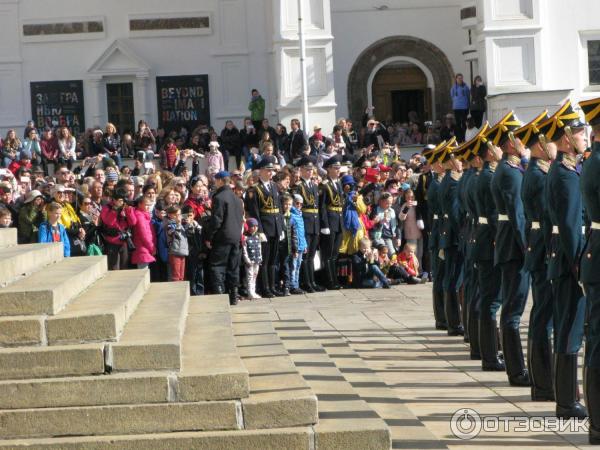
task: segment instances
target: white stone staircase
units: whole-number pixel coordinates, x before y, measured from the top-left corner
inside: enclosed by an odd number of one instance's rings
[[[316,395],[299,372],[268,321],[237,318],[232,327],[232,314],[226,296],[190,297],[187,283],[150,283],[147,270],[107,272],[105,257],[63,258],[61,244],[37,244],[17,246],[15,230],[1,229],[0,234],[0,421],[0,449],[198,449],[323,450],[336,448],[324,433],[360,433],[360,427],[349,430],[331,424],[322,431],[318,424],[319,415]],[[376,438],[367,449],[389,449],[389,431],[384,427],[375,428]],[[266,337],[275,340],[272,346],[258,342]],[[373,426],[364,430],[374,437]],[[268,333],[260,337],[266,327]]]

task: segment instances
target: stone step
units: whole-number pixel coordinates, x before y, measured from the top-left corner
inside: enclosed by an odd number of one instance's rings
[[[242,362],[238,352],[232,330],[228,295],[205,296],[191,297],[182,348],[182,365],[181,370],[177,377],[177,397],[182,401],[221,400],[246,398],[249,394],[249,380],[248,371]]]
[[[0,317],[0,347],[30,346],[37,345],[41,345],[45,340],[45,320],[43,316],[11,316],[9,317]]]
[[[29,244],[0,248],[0,286],[5,286],[9,283],[13,282],[24,275],[34,272],[49,264],[56,262],[63,259],[63,249],[61,243],[51,243],[47,244]]]
[[[177,369],[181,368],[181,346],[189,302],[189,286],[187,282],[153,283],[136,310],[123,330],[119,342],[107,344],[107,364],[113,372]]]
[[[46,439],[37,439],[0,441],[0,448],[39,450],[98,450],[102,449],[121,450],[171,450],[176,449],[197,450],[320,450],[314,448],[312,431],[310,427],[262,430],[248,430],[197,432],[181,432],[141,435],[100,436],[82,437],[65,437]]]
[[[295,321],[287,323],[278,323],[276,329],[297,368],[319,398],[319,423],[314,427],[316,436],[316,449],[334,449],[361,450],[365,448],[387,450],[391,449],[391,435],[390,430],[379,414],[372,409],[366,401],[361,398],[353,387],[344,377],[304,321]]]
[[[10,348],[0,349],[0,380],[9,380],[77,376],[100,374],[105,372],[104,344],[86,344],[77,346],[29,347]]]
[[[239,352],[250,376],[250,397],[242,400],[244,422],[246,429],[265,428],[280,428],[292,426],[311,425],[317,423],[318,419],[317,397],[295,367],[273,328],[269,320],[257,320],[256,315],[233,313],[233,325]]]
[[[17,245],[17,228],[0,228],[0,248],[3,248],[12,246]]]
[[[66,258],[7,286],[0,289],[0,316],[29,315],[54,315],[63,309],[66,304],[100,278],[106,274],[107,270],[106,256],[92,256],[89,257]]]
[[[150,284],[149,270],[125,270],[110,272],[79,295],[59,313],[46,319],[48,345],[55,345],[90,342],[115,341],[119,338],[127,321],[133,313],[144,296]]]
[[[121,405],[82,407],[5,410],[0,410],[0,439],[45,438],[61,436],[93,436],[113,434],[138,434],[186,431],[236,430],[241,428],[238,418],[239,405],[234,401],[215,401],[209,402]]]
[[[371,338],[362,336],[358,337],[343,335],[320,315],[306,321],[296,320],[283,320],[274,322],[275,327],[281,334],[282,341],[289,341],[289,347],[307,348],[307,341],[318,350],[318,343],[335,365],[330,374],[336,377],[338,371],[361,398],[383,419],[390,429],[392,441],[392,448],[418,448],[447,449],[446,445],[436,437],[422,421],[415,415],[377,373],[362,358],[359,350],[353,348],[355,340],[364,341],[375,340],[379,343],[367,347],[376,348],[381,346],[382,337]],[[345,329],[356,326],[354,321],[352,325],[340,324]],[[364,348],[368,345],[358,344]]]
[[[167,403],[172,397],[172,386],[174,377],[171,372],[133,372],[129,373],[110,374],[91,376],[0,381],[0,409],[16,409],[51,408],[77,406],[96,406],[153,403]]]

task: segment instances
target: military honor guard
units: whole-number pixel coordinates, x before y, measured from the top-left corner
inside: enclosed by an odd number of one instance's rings
[[[579,283],[579,262],[583,245],[583,209],[578,168],[578,158],[586,149],[585,124],[581,121],[578,113],[573,110],[569,100],[550,119],[540,125],[543,142],[555,142],[557,146],[557,157],[550,167],[547,177],[546,196],[552,228],[550,255],[548,262],[548,275],[553,287],[554,359],[556,413],[558,418],[585,418],[588,412],[580,402],[577,380],[577,358],[584,334],[585,306],[585,299]]]
[[[521,196],[521,189],[524,170],[521,166],[521,159],[525,152],[525,148],[519,138],[514,136],[514,131],[522,126],[512,112],[505,116],[501,122],[488,133],[488,142],[502,152],[502,157],[493,176],[491,189],[498,215],[494,254],[494,265],[501,270],[501,292],[502,304],[500,324],[503,350],[506,369],[510,385],[515,386],[530,386],[529,376],[525,364],[520,335],[520,320],[525,308],[529,289],[529,273],[523,268],[526,244],[525,229],[525,218]]]
[[[439,160],[439,158],[448,142],[444,141],[437,146],[424,152],[423,155],[432,169],[434,175],[427,191],[428,203],[428,209],[430,228],[430,235],[428,243],[428,248],[430,255],[432,275],[432,287],[433,309],[436,329],[441,330],[447,330],[447,324],[444,309],[443,284],[443,277],[444,261],[439,258],[439,249],[440,217],[442,216],[441,205],[439,201],[439,190],[441,182],[444,176],[444,170]]]
[[[467,268],[466,259],[466,247],[467,241],[466,237],[469,231],[469,223],[471,218],[467,209],[466,194],[466,187],[473,173],[470,166],[470,161],[463,158],[465,151],[465,146],[460,146],[454,152],[454,157],[460,161],[462,168],[462,174],[457,186],[457,192],[459,211],[459,240],[458,263],[460,268],[457,283],[457,287],[462,316],[462,321],[464,329],[464,334],[463,338],[464,342],[468,343],[470,339],[469,332],[467,325],[468,321],[468,292],[465,281],[471,277],[470,268]]]
[[[481,159],[477,155],[482,138],[490,127],[486,122],[482,127],[477,135],[470,141],[466,143],[458,150],[461,154],[461,159],[469,164],[470,172],[464,187],[463,206],[466,210],[467,221],[464,239],[465,258],[464,273],[464,301],[463,322],[465,326],[465,333],[468,333],[471,360],[481,360],[479,340],[479,318],[480,298],[478,272],[478,268],[475,262],[474,245],[474,240],[478,219],[476,200],[476,186],[482,165]]]
[[[545,191],[547,174],[552,160],[556,159],[556,151],[553,145],[540,141],[540,123],[548,121],[548,112],[544,111],[529,123],[514,132],[514,136],[526,147],[530,149],[530,161],[523,177],[521,193],[526,222],[526,247],[524,263],[524,269],[530,273],[533,303],[530,314],[528,334],[528,366],[531,384],[531,397],[533,401],[554,401],[551,337],[552,331],[552,316],[553,306],[551,285],[547,277],[547,250],[550,245],[552,226],[548,215]]]
[[[283,225],[279,193],[276,185],[272,180],[275,169],[275,158],[266,156],[256,166],[259,171],[259,180],[256,185],[248,189],[245,200],[246,216],[254,218],[258,221],[258,230],[260,234],[262,250],[262,261],[260,269],[260,278],[262,286],[262,297],[269,298],[283,295],[276,287],[276,270],[278,263],[278,252],[279,242],[282,237]]]
[[[327,288],[335,290],[341,288],[338,282],[337,269],[337,261],[342,238],[342,213],[344,202],[344,192],[339,177],[341,165],[341,158],[336,155],[328,159],[323,165],[328,174],[323,180],[319,187],[320,223],[320,236],[321,258],[322,264],[325,270],[327,281]]]
[[[592,127],[593,142],[590,155],[583,165],[581,175],[581,187],[584,205],[590,227],[581,260],[580,273],[580,280],[583,284],[586,297],[588,314],[586,332],[586,347],[584,369],[585,378],[584,382],[587,408],[589,413],[589,444],[600,445],[600,98],[579,103],[584,113],[586,122]]]
[[[325,289],[317,284],[315,278],[315,258],[319,242],[320,227],[319,208],[319,186],[312,178],[316,168],[315,163],[310,157],[303,157],[298,161],[297,165],[300,169],[300,180],[294,189],[294,193],[301,196],[303,200],[302,214],[307,244],[307,251],[303,256],[301,268],[301,274],[304,290],[309,293],[320,292]]]
[[[445,176],[441,183],[438,196],[442,214],[440,226],[439,254],[444,261],[443,294],[445,315],[448,328],[447,332],[449,336],[464,335],[464,329],[461,320],[460,306],[458,296],[458,283],[461,267],[459,257],[459,235],[460,229],[458,188],[458,183],[462,175],[462,164],[455,156],[456,146],[454,137],[445,147],[439,159],[445,171]]]
[[[504,362],[499,353],[499,344],[497,322],[496,316],[501,303],[500,291],[501,281],[500,273],[494,266],[494,250],[496,235],[498,215],[491,191],[491,185],[494,172],[502,155],[498,148],[489,144],[486,135],[478,137],[478,141],[471,151],[474,155],[474,164],[481,167],[477,180],[474,184],[476,209],[478,217],[473,237],[473,258],[476,265],[479,282],[480,301],[479,310],[479,343],[483,371],[505,371]]]

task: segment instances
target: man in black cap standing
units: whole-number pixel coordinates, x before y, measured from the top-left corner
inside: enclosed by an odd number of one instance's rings
[[[303,204],[302,213],[307,244],[307,250],[303,257],[301,269],[301,274],[303,281],[305,291],[310,293],[315,292],[322,292],[324,288],[316,284],[314,272],[314,261],[319,241],[320,224],[319,217],[319,187],[312,179],[315,167],[314,162],[310,157],[302,157],[297,164],[300,169],[300,180],[294,189],[294,193],[300,195],[303,199]]]
[[[277,186],[272,180],[275,169],[275,158],[266,156],[256,165],[259,172],[259,180],[257,184],[249,189],[246,195],[245,201],[247,217],[252,217],[257,220],[262,246],[262,261],[260,271],[260,277],[262,285],[262,297],[269,298],[283,295],[277,288],[277,282],[275,278],[278,261],[278,252],[279,242],[282,237],[283,225],[279,193]]]
[[[324,165],[327,172],[327,176],[323,181],[319,187],[320,223],[320,235],[322,264],[325,269],[327,280],[327,289],[341,289],[337,279],[337,260],[342,237],[342,209],[344,201],[343,194],[343,188],[339,179],[341,163],[341,159],[337,154],[327,160]]]
[[[547,176],[546,196],[549,214],[552,225],[552,234],[548,267],[548,278],[552,281],[554,310],[554,346],[556,414],[558,418],[586,418],[587,410],[579,401],[577,377],[577,358],[583,339],[586,308],[584,295],[579,283],[579,265],[583,244],[583,208],[578,169],[578,157],[583,154],[587,146],[584,123],[580,121],[579,114],[572,109],[570,101],[566,102],[550,119],[539,126],[543,131],[544,141],[556,143],[558,152],[556,160],[552,163]]]
[[[588,323],[586,336],[585,375],[586,402],[589,413],[590,422],[589,431],[589,443],[595,445],[600,444],[600,273],[599,269],[600,263],[600,197],[600,98],[579,103],[585,114],[586,121],[592,126],[593,140],[591,154],[582,167],[581,184],[584,205],[588,216],[591,221],[590,230],[581,262],[580,278],[584,285],[588,308]]]
[[[212,198],[212,212],[208,234],[208,238],[205,243],[210,250],[209,261],[214,292],[218,294],[228,292],[230,304],[235,305],[237,301],[239,280],[240,242],[243,229],[243,205],[239,198],[235,195],[230,186],[231,181],[229,172],[222,171],[215,174],[216,191]]]

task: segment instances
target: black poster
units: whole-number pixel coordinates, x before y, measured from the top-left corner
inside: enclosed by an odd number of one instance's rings
[[[209,89],[208,84],[208,75],[193,75],[191,76],[168,76],[156,78],[157,90],[159,125],[168,132],[173,130],[179,131],[182,126],[186,126],[190,132],[201,122],[206,124],[210,123]]]
[[[85,131],[85,126],[83,84],[82,80],[74,80],[70,81],[62,81],[30,82],[31,96],[32,116],[37,128],[42,129],[47,126],[53,128],[61,126],[68,126],[74,136]]]

